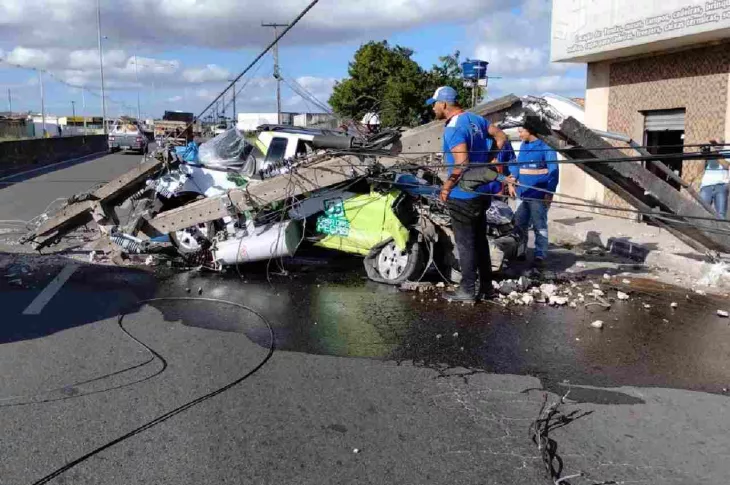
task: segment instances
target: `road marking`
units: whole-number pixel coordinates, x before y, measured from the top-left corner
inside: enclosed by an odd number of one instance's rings
[[[46,165],[33,169],[22,172],[17,173],[8,175],[0,178],[0,181],[2,181],[43,170],[60,165],[66,164],[101,155],[108,153],[105,151],[94,153],[81,157],[66,160]]]
[[[39,315],[43,309],[61,288],[65,283],[78,268],[78,265],[74,263],[70,263],[64,267],[61,271],[41,292],[29,305],[23,312],[23,315]]]

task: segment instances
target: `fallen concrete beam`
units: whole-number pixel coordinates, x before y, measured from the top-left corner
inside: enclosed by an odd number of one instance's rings
[[[603,160],[607,162],[578,163],[577,166],[606,186],[627,202],[643,212],[653,212],[656,208],[666,213],[687,217],[676,217],[677,221],[664,217],[652,217],[675,233],[679,233],[710,250],[730,252],[730,224],[728,221],[701,219],[716,217],[697,202],[684,196],[677,190],[648,170],[639,162],[611,162],[611,160],[624,158],[627,156],[584,125],[573,118],[568,118],[560,124],[559,135],[575,147],[561,150],[566,157],[572,159],[590,159]],[[545,138],[546,142],[556,148],[555,141]]]
[[[368,168],[364,163],[364,159],[354,156],[342,156],[327,159],[318,163],[275,178],[251,184],[244,189],[232,189],[224,196],[209,198],[162,213],[147,222],[142,230],[147,233],[149,229],[162,233],[167,233],[227,216],[233,213],[239,213],[292,197],[347,181],[367,174]],[[441,143],[444,124],[440,120],[406,131],[400,139],[397,156],[381,156],[377,158],[378,165],[387,168],[402,162],[427,157],[427,152],[441,151]],[[521,101],[517,96],[509,95],[479,106],[473,111],[483,116],[495,115],[513,108]]]
[[[85,224],[93,220],[92,213],[94,209],[107,207],[139,190],[150,176],[154,175],[166,162],[155,158],[151,158],[130,171],[109,182],[95,191],[85,200],[71,204],[43,223],[31,234],[25,237],[24,240],[34,242],[37,248],[40,248],[78,226]]]

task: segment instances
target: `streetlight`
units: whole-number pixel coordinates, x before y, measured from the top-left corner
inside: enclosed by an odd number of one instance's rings
[[[106,122],[106,108],[105,87],[104,82],[103,59],[102,45],[101,26],[101,17],[100,0],[97,0],[97,21],[98,41],[98,45],[100,64],[101,91],[102,99],[102,118],[104,133],[105,134],[108,132]]]

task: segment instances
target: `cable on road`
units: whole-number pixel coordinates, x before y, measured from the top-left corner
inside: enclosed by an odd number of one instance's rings
[[[163,297],[143,300],[136,302],[137,308],[148,303],[179,301],[203,301],[224,304],[234,306],[252,313],[264,322],[269,331],[270,345],[266,356],[251,370],[226,385],[186,403],[164,414],[101,446],[68,463],[42,478],[32,483],[32,485],[41,485],[47,483],[69,470],[104,451],[160,424],[188,410],[197,405],[229,390],[246,380],[262,368],[272,356],[275,350],[275,340],[273,328],[270,323],[262,314],[247,306],[227,300],[211,298],[181,297]],[[144,346],[164,361],[165,359],[127,331],[131,337]],[[118,318],[118,323],[124,330],[123,321],[128,312],[122,312]]]

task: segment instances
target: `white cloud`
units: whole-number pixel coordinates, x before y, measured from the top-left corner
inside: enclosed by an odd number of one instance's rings
[[[172,103],[176,103],[184,99],[182,98],[184,97],[177,95],[179,96],[174,96],[167,99],[167,101]]]
[[[210,64],[201,68],[186,69],[182,72],[182,78],[191,83],[218,82],[224,82],[231,78],[231,72],[228,70],[214,64]]]

